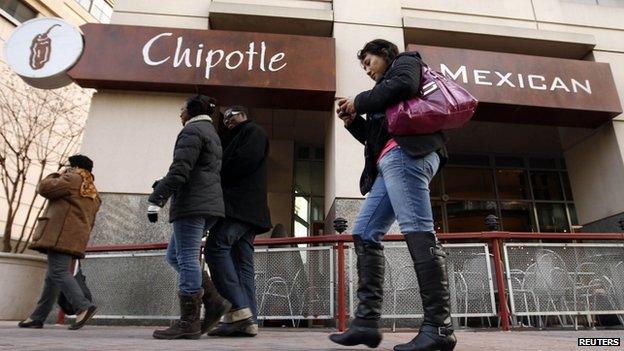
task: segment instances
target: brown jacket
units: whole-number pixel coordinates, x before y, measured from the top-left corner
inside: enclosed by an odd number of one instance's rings
[[[42,180],[37,187],[37,193],[49,200],[48,204],[42,217],[38,218],[33,240],[29,248],[45,253],[49,250],[68,254],[80,258],[84,258],[84,254],[101,200],[91,183],[91,190],[96,193],[90,197],[81,195],[81,189],[84,179],[77,171],[69,171],[61,174],[57,173],[51,174]],[[81,171],[89,175],[91,174],[83,170]]]

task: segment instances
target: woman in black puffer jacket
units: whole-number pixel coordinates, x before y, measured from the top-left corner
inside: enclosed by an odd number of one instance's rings
[[[148,217],[151,222],[157,221],[159,211],[171,197],[169,220],[172,224],[173,232],[167,251],[166,258],[168,262],[179,274],[179,294],[181,317],[167,329],[154,331],[153,337],[159,339],[199,339],[202,333],[200,314],[202,302],[205,306],[204,325],[215,324],[229,308],[230,304],[219,295],[211,281],[200,265],[199,257],[202,237],[225,214],[220,174],[222,162],[222,147],[211,117],[216,110],[216,100],[203,95],[193,95],[182,105],[180,117],[183,127],[176,139],[173,155],[173,159],[166,176],[153,185],[154,190],[148,199]]]
[[[445,136],[441,132],[425,135],[403,136],[391,136],[388,132],[385,112],[388,107],[419,93],[422,65],[420,55],[415,52],[398,53],[396,45],[385,40],[378,39],[367,43],[357,56],[366,72],[376,83],[372,89],[358,94],[355,99],[340,99],[337,112],[350,133],[365,146],[365,167],[360,180],[361,193],[368,195],[361,208],[353,228],[359,280],[357,293],[359,301],[353,322],[345,333],[331,335],[330,340],[343,345],[363,344],[374,348],[381,342],[382,336],[379,330],[379,321],[382,309],[385,262],[381,241],[393,222],[397,220],[408,247],[417,275],[424,312],[424,319],[418,335],[409,343],[395,346],[395,351],[412,351],[453,350],[456,341],[451,324],[446,255],[436,238],[429,194],[429,183],[446,159]]]

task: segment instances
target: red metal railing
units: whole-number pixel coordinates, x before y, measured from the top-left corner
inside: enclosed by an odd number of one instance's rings
[[[501,321],[501,328],[505,331],[510,331],[510,314],[508,307],[506,293],[507,289],[503,266],[502,249],[503,240],[553,240],[557,241],[600,240],[610,241],[615,240],[624,240],[624,233],[528,233],[491,231],[493,232],[441,233],[437,235],[439,240],[450,242],[457,241],[476,240],[489,243],[493,252],[495,277],[499,289],[498,298],[498,315]],[[307,237],[285,238],[257,238],[254,242],[257,246],[272,245],[317,244],[332,244],[337,253],[337,286],[337,305],[336,318],[337,326],[340,331],[345,330],[348,317],[346,303],[345,244],[353,241],[353,236],[346,234],[334,235]],[[99,252],[115,252],[149,250],[161,250],[167,248],[167,243],[152,243],[148,244],[136,244],[91,246],[86,251],[90,253]],[[385,235],[384,241],[404,241],[403,235]],[[58,322],[65,318],[60,311]]]

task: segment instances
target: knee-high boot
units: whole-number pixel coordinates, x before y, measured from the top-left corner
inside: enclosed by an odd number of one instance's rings
[[[343,333],[330,335],[330,340],[341,345],[350,346],[362,344],[372,348],[378,346],[382,339],[382,335],[379,329],[379,322],[383,300],[383,290],[385,267],[385,261],[383,251],[383,246],[379,244],[365,243],[358,237],[354,235],[355,247],[355,251],[357,255],[358,287],[357,294],[359,301],[355,314],[355,318],[350,325],[348,330]]]
[[[416,271],[424,313],[424,319],[417,336],[408,343],[395,346],[394,351],[432,351],[436,350],[447,351],[452,351],[457,343],[452,327],[450,313],[450,296],[446,260],[446,254],[433,233],[425,232],[417,232],[404,234]]]

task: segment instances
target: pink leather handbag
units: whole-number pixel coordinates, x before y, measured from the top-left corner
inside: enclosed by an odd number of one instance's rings
[[[460,127],[471,119],[476,109],[478,102],[470,93],[454,81],[431,69],[423,62],[421,78],[421,90],[416,96],[392,106],[386,110],[389,134],[394,135],[408,135],[427,134]]]

